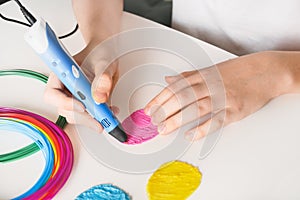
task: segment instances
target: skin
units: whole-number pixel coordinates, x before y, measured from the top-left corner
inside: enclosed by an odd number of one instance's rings
[[[164,89],[145,106],[145,113],[151,117],[153,123],[157,125],[160,134],[164,135],[169,134],[190,121],[196,120],[210,113],[212,118],[194,127],[186,133],[186,139],[199,139],[221,127],[240,120],[260,109],[272,99],[287,93],[298,93],[300,78],[300,52],[276,51],[267,51],[246,55],[220,63],[205,69],[185,72],[176,76],[166,77],[168,86]],[[80,64],[94,47],[109,37],[119,32],[120,23],[122,15],[123,2],[119,0],[85,0],[73,0],[74,11],[87,46],[73,58]],[[91,128],[98,132],[103,130],[100,124],[84,111],[84,106],[70,95],[55,75],[51,73],[45,93],[45,101],[57,107],[60,114],[66,117],[69,123],[82,124]],[[118,79],[118,67],[117,62],[112,63],[106,70],[102,70],[107,64],[103,58],[96,66],[82,69],[88,74],[92,84],[92,92],[94,100],[99,103],[107,102],[114,85]],[[184,113],[190,111],[194,112],[186,117],[182,117]]]
[[[300,52],[284,52],[274,51],[272,52],[263,52],[247,55],[223,62],[209,68],[197,71],[192,71],[186,72],[174,77],[166,77],[166,81],[170,84],[164,89],[153,99],[145,106],[145,113],[151,116],[153,123],[158,125],[159,133],[163,135],[170,133],[187,123],[200,118],[209,113],[214,113],[212,118],[186,132],[186,138],[191,139],[200,139],[209,133],[229,124],[240,120],[258,110],[272,99],[283,94],[299,92]],[[220,88],[213,89],[218,93],[211,93],[208,89],[203,77],[213,77],[209,82],[209,84]],[[199,111],[190,117],[180,117],[186,109]],[[210,76],[211,73],[215,73],[217,69],[222,79],[222,85],[216,84],[220,79],[214,76]],[[212,101],[215,105],[212,109]],[[217,100],[213,101],[212,96]],[[223,94],[225,98],[220,98]]]
[[[73,57],[80,66],[86,56],[100,43],[109,37],[119,32],[123,8],[123,0],[90,0],[86,1],[78,0],[72,0],[75,15],[81,32],[86,44],[85,48]],[[56,76],[56,75],[51,72],[47,85],[44,96],[46,102],[57,107],[59,114],[66,117],[67,121],[72,124],[79,124],[84,125],[98,132],[102,132],[103,130],[102,126],[86,112],[85,112],[83,104],[72,97],[72,96],[65,88]],[[95,101],[99,103],[106,102],[115,83],[118,79],[118,67],[117,62],[112,63],[107,69],[106,66],[107,62],[104,59],[96,65],[98,66],[90,66],[87,68],[82,68],[92,83],[92,94]],[[119,109],[112,107],[112,112],[117,113]]]

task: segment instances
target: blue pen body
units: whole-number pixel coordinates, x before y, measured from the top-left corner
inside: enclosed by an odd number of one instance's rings
[[[105,131],[109,133],[121,142],[125,142],[127,140],[127,136],[122,129],[119,122],[107,105],[106,103],[97,104],[92,98],[91,89],[91,85],[88,79],[74,60],[58,39],[54,32],[46,22],[40,19],[33,25],[25,35],[25,40],[29,43],[39,56],[50,68],[56,75],[65,86],[73,95],[77,99],[83,103],[88,113],[98,121],[103,127]]]

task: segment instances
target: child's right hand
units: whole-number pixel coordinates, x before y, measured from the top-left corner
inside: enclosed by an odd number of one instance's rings
[[[65,117],[70,124],[78,124],[86,126],[98,132],[102,132],[103,129],[100,123],[93,118],[86,112],[83,104],[79,101],[75,99],[72,95],[64,86],[54,73],[51,73],[49,77],[44,95],[45,102],[57,107],[57,108],[59,114]],[[96,65],[83,68],[82,69],[87,76],[91,82],[91,92],[95,101],[98,103],[103,103],[108,101],[111,92],[114,86],[118,79],[118,66],[117,62],[112,63],[110,66],[105,69],[107,62],[104,60],[98,61]],[[78,62],[79,66],[90,51],[87,47],[85,49],[73,57]],[[112,107],[112,111],[116,114],[118,111],[116,107]]]

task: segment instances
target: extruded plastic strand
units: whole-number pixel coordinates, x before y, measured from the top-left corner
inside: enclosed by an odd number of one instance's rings
[[[30,125],[25,122],[20,120],[16,120],[9,118],[0,118],[0,128],[3,130],[18,132],[26,135],[36,142],[39,147],[42,151],[46,162],[45,167],[41,176],[35,184],[25,193],[21,196],[28,196],[32,194],[45,184],[50,177],[51,176],[54,165],[54,154],[51,145],[43,133],[39,130],[33,126]]]
[[[23,158],[31,155],[39,150],[38,145],[37,147],[36,143],[33,143],[29,145],[13,152],[8,153],[6,154],[0,155],[0,163],[9,162]],[[48,78],[47,76],[38,72],[33,71],[24,69],[14,69],[12,70],[0,70],[0,76],[21,76],[36,79],[41,81],[45,83],[47,82]],[[59,127],[64,128],[67,123],[65,118],[61,116],[59,116],[56,122],[56,123]]]
[[[14,69],[10,70],[0,70],[0,76],[21,76],[31,78],[42,81],[42,82],[47,83],[48,79],[49,78],[45,75],[41,73],[35,71],[24,69]],[[65,118],[63,116],[59,116],[56,122],[56,123],[59,127],[64,128],[67,123]]]
[[[61,189],[67,180],[71,172],[74,160],[72,145],[66,133],[58,126],[49,120],[36,114],[22,110],[10,108],[0,107],[0,123],[6,130],[21,131],[22,133],[27,131],[27,135],[36,142],[42,150],[44,154],[43,154],[46,160],[46,166],[41,177],[30,190],[19,196],[13,199],[50,199],[54,197],[57,192]]]
[[[18,76],[22,76],[36,79],[41,81],[45,83],[47,82],[48,78],[46,75],[33,71],[24,69],[16,69],[12,70],[1,70],[0,72],[0,76],[7,76],[11,75],[16,76],[16,75]]]
[[[6,154],[2,154],[0,157],[0,163],[12,162],[13,161],[24,158],[39,151],[40,149],[36,143],[33,143],[29,145],[13,152],[11,152]]]

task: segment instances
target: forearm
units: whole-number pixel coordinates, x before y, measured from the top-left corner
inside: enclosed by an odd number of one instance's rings
[[[79,25],[80,30],[86,43],[86,47],[80,52],[74,56],[74,57],[78,64],[81,64],[85,58],[90,52],[97,45],[109,37],[119,32],[120,30],[121,19],[123,10],[123,0],[72,0],[74,12]]]
[[[73,0],[73,7],[75,14],[77,20],[79,25],[80,30],[87,45],[95,46],[102,41],[116,33],[120,31],[120,25],[123,8],[123,0]]]

